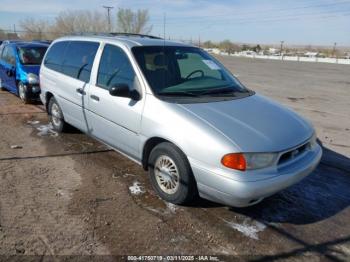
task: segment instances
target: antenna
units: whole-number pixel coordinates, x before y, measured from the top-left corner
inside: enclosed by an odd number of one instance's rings
[[[166,35],[166,14],[164,11],[163,24],[163,39],[165,39]]]
[[[115,7],[109,6],[101,6],[107,10],[108,25],[108,29],[110,33],[111,31],[111,27],[110,14],[110,10],[114,8]]]
[[[166,28],[166,14],[164,11],[163,27],[163,67],[165,66],[166,60],[165,46]],[[167,75],[164,69],[163,71],[163,88],[165,88],[166,83],[166,79]],[[169,70],[168,66],[166,69],[167,70]]]

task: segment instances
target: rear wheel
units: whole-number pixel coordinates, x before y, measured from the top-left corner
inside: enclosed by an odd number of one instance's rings
[[[0,77],[0,90],[4,90],[3,83],[3,81]]]
[[[25,85],[21,82],[19,82],[17,86],[18,90],[18,94],[20,98],[23,102],[23,103],[27,104],[31,102],[31,100],[30,100],[28,95],[27,86]]]
[[[178,148],[172,144],[167,142],[165,142],[156,146],[152,151],[149,158],[149,172],[152,186],[162,199],[175,204],[182,204],[191,203],[197,195],[197,189],[195,180],[189,163],[184,153]]]
[[[64,120],[63,114],[61,109],[54,97],[52,97],[49,102],[48,109],[49,118],[54,130],[61,133],[61,132],[65,132],[68,128],[69,127],[67,123]]]

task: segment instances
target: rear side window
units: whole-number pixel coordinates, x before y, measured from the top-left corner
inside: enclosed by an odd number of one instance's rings
[[[117,84],[128,84],[129,87],[134,87],[136,80],[135,73],[130,62],[128,57],[122,49],[116,46],[110,45],[107,44],[104,48],[99,67],[97,79],[97,85],[100,87],[108,90],[111,87]]]
[[[11,65],[15,65],[16,60],[15,59],[15,53],[12,47],[8,45],[9,46],[5,46],[2,53],[2,59],[7,63]]]
[[[55,71],[62,72],[62,65],[66,48],[69,42],[64,41],[62,42],[58,42],[52,45],[49,49],[44,61],[44,64],[46,67]]]
[[[62,73],[85,82],[89,82],[90,78],[91,71],[93,63],[97,50],[100,44],[95,42],[75,41],[71,41],[69,44],[67,49],[65,53],[65,56],[62,67]]]

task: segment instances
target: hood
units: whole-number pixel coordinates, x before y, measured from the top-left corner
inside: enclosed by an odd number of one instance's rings
[[[28,73],[32,73],[38,75],[39,75],[40,65],[22,65],[22,68],[23,72]]]
[[[254,95],[246,98],[220,102],[189,104],[178,104],[183,108],[221,133],[233,142],[237,146],[241,152],[279,152],[296,146],[302,143],[311,137],[314,131],[312,126],[305,120],[292,111],[265,97],[258,95]]]

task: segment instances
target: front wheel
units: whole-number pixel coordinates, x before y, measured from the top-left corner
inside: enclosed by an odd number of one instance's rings
[[[64,132],[68,129],[68,125],[64,120],[63,114],[61,109],[56,100],[54,97],[52,97],[49,102],[48,109],[49,119],[52,125],[54,130],[60,133],[63,132]]]
[[[186,156],[179,148],[168,142],[164,142],[156,146],[152,151],[149,158],[149,172],[152,185],[155,190],[162,199],[175,204],[182,204],[191,203],[197,195],[197,186],[189,163]]]
[[[18,94],[23,103],[27,104],[31,102],[31,99],[30,101],[28,93],[27,88],[28,87],[21,82],[19,82],[17,86],[18,86]]]

